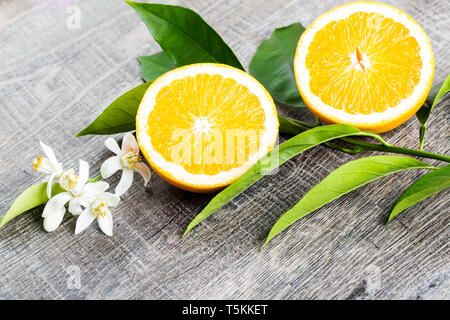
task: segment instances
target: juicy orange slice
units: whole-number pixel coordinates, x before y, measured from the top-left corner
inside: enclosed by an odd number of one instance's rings
[[[217,64],[195,64],[170,71],[153,82],[149,87],[141,103],[136,117],[137,137],[141,150],[153,169],[164,179],[182,189],[199,192],[210,192],[221,188],[231,183],[244,173],[274,146],[278,131],[278,123],[276,110],[273,100],[260,83],[246,73],[228,66]]]
[[[302,35],[299,41],[294,62],[296,78],[299,90],[305,102],[314,114],[327,123],[344,123],[379,133],[393,129],[411,117],[423,104],[431,87],[434,70],[434,58],[429,40],[419,25],[406,14],[391,6],[374,2],[355,2],[338,7],[320,16]]]

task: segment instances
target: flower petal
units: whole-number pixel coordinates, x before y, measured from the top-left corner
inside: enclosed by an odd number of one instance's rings
[[[124,137],[122,143],[122,152],[125,154],[131,151],[138,153],[139,151],[139,146],[136,139],[132,133],[126,133]]]
[[[88,207],[94,200],[95,202],[95,194],[85,193],[78,197],[80,205],[84,207]]]
[[[95,218],[91,211],[90,207],[88,207],[83,210],[83,211],[79,216],[77,219],[76,223],[75,234],[78,234],[87,228],[95,219]]]
[[[80,198],[77,197],[72,199],[69,202],[69,206],[68,211],[74,215],[79,215],[83,211],[80,204]]]
[[[150,180],[151,176],[151,172],[148,166],[142,162],[137,162],[139,163],[135,163],[135,165],[133,169],[137,172],[143,177],[144,181],[144,186],[148,185],[147,184]]]
[[[55,178],[56,174],[57,173],[52,173],[49,178],[47,182],[47,189],[46,187],[48,199],[50,199],[52,195],[51,191],[52,187],[53,179]]]
[[[54,152],[51,147],[45,144],[41,141],[40,142],[41,148],[42,148],[47,157],[54,166],[57,164],[58,164],[58,162],[54,153]]]
[[[100,215],[97,219],[98,224],[100,228],[106,235],[111,236],[113,235],[113,222],[111,213],[109,209],[108,209],[106,213],[105,217],[101,216]]]
[[[109,188],[109,184],[107,182],[103,181],[100,181],[92,183],[87,183],[83,188],[83,192],[82,197],[89,196],[93,196],[99,193],[104,192]]]
[[[108,207],[113,207],[118,205],[120,201],[120,197],[112,193],[107,192],[103,192],[103,193],[98,194],[97,199],[104,201],[107,203]]]
[[[56,195],[49,200],[45,206],[42,215],[44,218],[47,216],[51,215],[56,212],[57,212],[62,208],[63,208],[66,203],[74,197],[68,192],[64,192]]]
[[[107,138],[105,142],[105,147],[114,153],[118,155],[121,153],[121,150],[117,142],[112,138]]]
[[[41,160],[40,165],[37,167],[36,172],[41,173],[47,175],[49,175],[55,172],[55,169],[53,165],[48,158],[44,157],[42,157]]]
[[[122,175],[118,185],[116,186],[115,190],[115,194],[119,196],[123,195],[130,187],[133,181],[133,170],[127,168],[123,168]]]
[[[50,215],[45,216],[43,225],[44,229],[48,232],[51,232],[57,229],[61,223],[64,217],[66,210],[64,206],[60,207],[55,211],[52,211]]]
[[[82,186],[83,185],[88,181],[89,175],[89,166],[88,162],[85,161],[80,159],[79,162],[79,172],[78,185]]]
[[[118,156],[115,156],[108,158],[101,166],[100,172],[102,177],[106,179],[108,178],[120,169],[122,169],[122,165],[120,160]]]

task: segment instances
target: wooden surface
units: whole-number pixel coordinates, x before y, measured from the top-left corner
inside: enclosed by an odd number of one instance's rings
[[[103,235],[95,224],[78,236],[74,235],[75,219],[68,216],[56,232],[46,233],[43,229],[39,210],[23,215],[0,230],[0,299],[72,298],[76,299],[113,298],[180,299],[319,299],[407,299],[450,298],[449,235],[449,191],[443,192],[404,212],[387,227],[382,223],[395,200],[407,186],[425,172],[412,171],[385,178],[351,193],[310,215],[279,236],[261,254],[258,250],[273,223],[311,187],[333,170],[353,157],[319,146],[288,162],[277,174],[267,177],[203,223],[181,241],[180,236],[189,222],[213,195],[199,195],[177,190],[154,175],[146,190],[137,180],[118,208],[114,208],[114,238]],[[0,213],[4,213],[23,189],[43,179],[32,171],[31,160],[41,152],[37,143],[41,140],[52,146],[65,167],[77,167],[79,157],[90,162],[92,176],[96,175],[102,162],[112,154],[103,147],[104,136],[74,138],[73,134],[87,125],[116,97],[141,82],[137,56],[158,52],[158,47],[134,11],[122,1],[58,1],[0,0],[0,116],[1,120]],[[344,1],[200,0],[196,1],[169,1],[195,9],[222,35],[246,67],[260,42],[275,28],[299,21],[306,26],[316,17]],[[419,1],[388,1],[408,13],[421,24],[431,39],[436,60],[436,82],[443,80],[450,69],[449,22],[450,2],[445,0]],[[436,108],[429,123],[425,148],[436,153],[449,154],[448,100]],[[382,136],[390,143],[413,148],[418,146],[418,121],[414,117],[399,128]],[[81,29],[67,29],[67,7],[70,3],[81,9]],[[293,111],[280,107],[281,112],[304,119],[306,110]],[[117,175],[107,180],[114,186],[118,181]],[[72,281],[79,270],[80,286]]]

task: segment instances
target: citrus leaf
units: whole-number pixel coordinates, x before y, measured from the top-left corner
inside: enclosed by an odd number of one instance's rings
[[[422,125],[426,125],[427,120],[428,120],[431,113],[436,104],[441,100],[444,95],[450,91],[450,73],[444,82],[440,83],[432,88],[423,106],[419,110],[416,115],[418,119]]]
[[[301,133],[276,147],[264,157],[251,167],[248,171],[229,186],[216,195],[200,213],[191,221],[183,235],[184,236],[193,228],[201,222],[251,186],[265,175],[277,167],[281,165],[293,157],[313,147],[328,141],[343,137],[352,136],[364,136],[377,137],[376,133],[364,132],[352,126],[341,124],[332,125],[317,127]]]
[[[424,139],[427,123],[428,120],[432,111],[436,105],[450,90],[450,73],[444,82],[437,85],[432,88],[423,106],[417,111],[416,115],[418,119],[421,124],[419,141],[420,139],[420,145],[419,149],[423,150]]]
[[[15,200],[13,204],[10,208],[7,213],[0,218],[0,228],[8,222],[19,215],[29,210],[45,203],[48,201],[47,190],[47,181],[42,183],[36,184],[28,188]],[[58,183],[52,183],[52,196],[65,191]]]
[[[79,132],[75,136],[77,137],[90,134],[105,135],[131,131],[135,129],[135,118],[141,100],[151,82],[146,82],[132,89],[119,97],[110,104],[89,126]]]
[[[287,117],[280,115],[278,115],[279,127],[279,132],[294,135],[296,135],[300,133],[310,129],[314,127],[315,125],[313,124],[298,120]]]
[[[402,156],[372,156],[351,161],[336,169],[304,195],[302,199],[294,206],[280,217],[274,225],[261,249],[278,234],[297,221],[317,209],[349,192],[378,179],[394,173],[406,170],[423,168],[424,169],[434,169],[434,167],[413,158]]]
[[[437,170],[428,173],[421,177],[402,194],[396,202],[388,218],[387,223],[391,221],[394,217],[406,209],[421,201],[434,194],[444,190],[450,187],[450,164]]]
[[[161,47],[173,63],[178,67],[190,64],[207,62],[222,63],[244,70],[244,69],[230,48],[223,40],[217,32],[211,27],[195,12],[189,9],[179,6],[158,4],[141,3],[126,1],[138,14]]]
[[[154,80],[163,74],[175,68],[176,67],[167,55],[163,52],[161,52],[148,56],[143,56],[137,57],[141,65],[141,69],[142,77],[146,82]]]
[[[293,64],[295,53],[299,39],[305,28],[299,23],[296,23],[282,28],[275,29],[270,38],[261,43],[251,61],[249,66],[250,74],[263,84],[275,100],[285,105],[295,107],[306,107],[298,91],[294,73],[294,68]]]

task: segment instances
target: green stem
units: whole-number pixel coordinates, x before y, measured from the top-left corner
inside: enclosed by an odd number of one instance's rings
[[[328,143],[324,143],[325,146],[332,149],[338,150],[345,153],[352,155],[354,155],[359,153],[362,151],[364,151],[360,148],[355,148],[355,147],[352,149],[346,148],[329,142]]]
[[[420,129],[420,133],[419,140],[420,141],[419,150],[422,151],[424,146],[424,139],[426,128],[425,124],[424,126],[423,124]]]
[[[353,146],[353,150],[348,149],[329,143],[325,146],[352,154],[358,153],[363,150],[370,151],[377,151],[401,154],[433,159],[444,161],[450,163],[450,157],[443,155],[413,149],[405,148],[387,144],[384,140],[380,140],[379,137],[377,138],[382,144],[371,143],[351,138],[341,138],[340,140],[348,144]],[[279,116],[280,127],[283,127],[283,133],[294,134],[298,134],[314,127],[316,127],[316,125],[298,121],[294,119]]]
[[[446,162],[450,162],[450,157],[443,155],[428,152],[412,149],[400,147],[393,145],[383,145],[371,143],[366,142],[351,138],[341,138],[341,140],[354,146],[356,146],[364,150],[371,151],[379,151],[393,153],[409,155],[440,160]]]
[[[90,179],[88,179],[88,181],[94,183],[92,182],[97,182],[103,179],[102,178],[101,174],[100,173],[99,175],[94,178]]]

